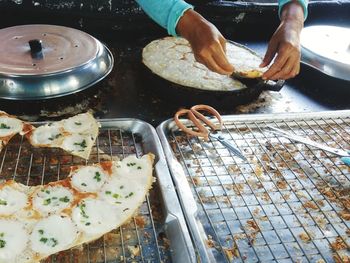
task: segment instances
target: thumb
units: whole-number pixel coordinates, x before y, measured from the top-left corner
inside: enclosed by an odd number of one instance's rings
[[[276,42],[270,42],[268,46],[268,48],[261,64],[260,63],[260,67],[264,67],[268,66],[274,57],[277,51],[277,44],[274,43]]]

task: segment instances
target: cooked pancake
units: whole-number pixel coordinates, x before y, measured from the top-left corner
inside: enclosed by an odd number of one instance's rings
[[[152,72],[165,79],[174,83],[189,87],[206,90],[213,90],[228,91],[247,88],[244,84],[230,76],[226,75],[222,75],[211,71],[204,65],[196,61],[189,43],[185,38],[167,37],[162,39],[153,41],[146,46],[143,50],[143,62]],[[228,42],[226,46],[228,59],[235,69],[235,74],[249,78],[253,78],[260,77],[267,68],[259,68],[262,59],[252,51],[240,45]]]
[[[23,122],[15,117],[8,114],[2,111],[0,111],[0,152],[6,146],[13,136],[14,136],[18,133],[23,134],[25,133],[27,129],[30,130],[31,126]]]
[[[83,113],[67,119],[47,124],[33,129],[26,135],[32,145],[38,147],[50,147],[61,148],[70,153],[85,159],[89,158],[90,153],[98,134],[99,125],[93,116],[89,113]]]
[[[128,221],[142,203],[153,182],[152,169],[154,157],[151,153],[139,159],[134,156],[130,156],[121,161],[104,163],[90,166],[74,167],[70,175],[67,179],[40,186],[33,186],[29,187],[15,182],[11,180],[0,184],[0,263],[6,262],[21,263],[34,263],[53,254],[96,239]]]
[[[88,159],[92,148],[97,137],[99,128],[99,124],[90,113],[79,114],[73,117],[60,121],[47,124],[37,128],[16,118],[17,117],[9,115],[1,110],[0,113],[0,152],[16,134],[26,135],[32,145],[38,147],[52,147],[61,148],[70,153],[85,159]]]

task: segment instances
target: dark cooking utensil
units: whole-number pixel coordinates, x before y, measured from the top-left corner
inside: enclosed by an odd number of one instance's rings
[[[206,104],[211,105],[219,109],[231,109],[235,106],[251,102],[257,98],[263,90],[279,91],[283,86],[285,82],[284,80],[274,81],[265,81],[260,78],[251,79],[245,78],[241,82],[246,85],[246,88],[227,91],[219,90],[207,90],[189,87],[174,83],[164,79],[155,74],[146,66],[143,63],[141,71],[145,80],[143,84],[147,83],[147,88],[144,89],[150,90],[162,99],[173,102],[179,106],[189,107],[195,104]],[[260,56],[252,50],[240,44],[230,41],[233,44],[246,49],[250,52],[257,56]]]
[[[162,99],[166,101],[170,101],[177,104],[179,106],[183,106],[188,107],[195,104],[208,104],[219,109],[232,109],[233,107],[251,102],[257,98],[263,90],[279,91],[285,83],[281,80],[276,82],[272,81],[264,81],[260,79],[248,79],[244,80],[244,84],[248,87],[246,88],[229,91],[209,90],[204,90],[183,86],[166,80],[155,74],[145,66],[143,64],[141,72],[144,82],[140,84],[146,87],[144,88],[155,94]]]

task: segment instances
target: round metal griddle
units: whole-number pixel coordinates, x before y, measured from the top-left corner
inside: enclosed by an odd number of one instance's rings
[[[99,41],[90,35],[86,33],[76,29],[61,26],[49,25],[23,25],[19,26],[11,27],[0,30],[0,98],[15,100],[32,100],[53,98],[72,94],[85,89],[93,85],[105,77],[111,70],[113,66],[113,58],[111,52]]]
[[[302,30],[301,37],[302,56],[301,59],[304,64],[308,65],[329,76],[343,80],[350,81],[350,28],[324,25],[319,25],[313,26],[306,27]]]
[[[241,78],[237,79],[247,87],[242,89],[224,90],[209,90],[190,87],[178,84],[165,79],[154,73],[144,64],[143,64],[142,68],[144,83],[148,83],[147,89],[156,94],[162,99],[174,103],[180,107],[190,107],[196,104],[205,104],[210,105],[218,109],[231,109],[236,106],[249,103],[257,99],[263,90],[277,91],[281,90],[285,82],[284,80],[272,81],[273,80],[265,81],[260,78]],[[231,43],[247,50],[253,54],[259,56],[256,52],[245,46],[235,42],[229,41]]]

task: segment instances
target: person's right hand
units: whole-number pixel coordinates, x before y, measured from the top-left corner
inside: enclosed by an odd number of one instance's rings
[[[234,70],[233,66],[230,64],[226,56],[226,40],[215,26],[209,22],[192,9],[186,11],[179,21],[176,28],[178,34],[187,39],[191,45],[196,60],[206,66],[211,70],[218,73],[228,75],[232,74]]]

